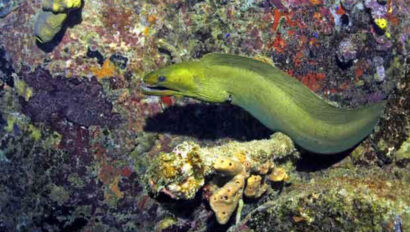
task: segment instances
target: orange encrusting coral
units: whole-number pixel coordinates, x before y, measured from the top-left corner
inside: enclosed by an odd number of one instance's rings
[[[100,79],[114,76],[116,72],[116,68],[114,64],[108,59],[107,58],[104,62],[102,67],[101,68],[91,67],[90,69],[93,75]]]
[[[398,26],[400,22],[400,20],[397,16],[393,15],[392,0],[388,0],[387,3],[387,18],[394,26]]]
[[[347,12],[343,9],[343,7],[339,5],[336,9],[336,14],[339,15],[343,15]]]
[[[166,106],[171,106],[174,102],[173,98],[170,96],[161,96],[161,100],[163,104],[164,103]]]
[[[155,23],[157,19],[158,18],[154,15],[150,15],[147,17],[147,21],[151,24],[155,24]]]
[[[147,36],[145,37],[149,36],[150,31],[149,28],[150,27],[145,27],[143,32],[144,36]]]
[[[123,166],[118,162],[114,160],[107,161],[107,157],[106,150],[99,144],[95,144],[93,147],[94,152],[96,161],[98,162],[100,166],[98,172],[98,180],[102,182],[107,188],[104,194],[106,200],[120,199],[124,197],[124,193],[120,190],[119,184],[123,177],[127,178],[132,174],[133,170],[128,166]],[[97,130],[93,132],[93,136],[97,136],[97,134],[101,131]]]
[[[109,185],[110,190],[113,192],[117,199],[123,198],[124,194],[120,189],[118,185],[120,180],[120,177],[118,176],[116,177],[115,177],[113,182]]]
[[[310,0],[311,4],[314,5],[321,5],[322,4],[322,0]]]

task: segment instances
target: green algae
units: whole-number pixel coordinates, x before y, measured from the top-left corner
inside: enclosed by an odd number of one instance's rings
[[[162,231],[172,226],[177,223],[177,219],[172,217],[166,217],[160,221],[157,225],[155,229],[155,231]]]
[[[50,199],[56,202],[57,202],[58,205],[62,205],[70,198],[70,194],[66,191],[64,187],[55,185],[56,184],[51,184],[50,188],[50,192],[49,195]]]
[[[71,173],[68,177],[67,179],[73,186],[77,188],[81,188],[85,187],[85,184],[83,180],[78,174],[79,173]]]
[[[350,155],[351,159],[352,159],[353,163],[356,163],[361,160],[361,159],[365,152],[366,151],[364,146],[362,145],[357,146],[355,149],[354,149]]]
[[[21,108],[18,102],[18,96],[22,97],[28,100],[32,96],[33,92],[32,88],[28,87],[26,83],[15,76],[15,88],[5,92],[1,99],[4,105],[8,105],[2,113],[6,116],[6,123],[3,129],[5,132],[13,134],[14,133],[20,133],[26,134],[35,141],[39,141],[42,136],[42,128],[39,128],[31,123],[29,118],[20,112]]]
[[[7,118],[7,123],[4,129],[6,132],[11,133],[16,132],[16,130],[21,131],[29,136],[35,140],[33,141],[39,141],[42,136],[42,134],[41,129],[38,128],[32,124],[29,124],[28,119],[23,116],[25,115],[15,114],[10,114]]]
[[[408,139],[404,142],[403,143],[399,149],[395,154],[395,156],[394,158],[396,163],[401,167],[406,167],[410,162],[410,137],[408,137]]]
[[[18,95],[22,97],[27,101],[30,99],[33,94],[33,89],[27,85],[24,81],[16,78],[15,81],[15,87],[18,94]]]

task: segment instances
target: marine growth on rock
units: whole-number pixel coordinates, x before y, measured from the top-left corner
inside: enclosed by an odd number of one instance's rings
[[[274,163],[275,158],[289,155],[295,151],[294,145],[290,138],[281,133],[276,133],[269,139],[246,142],[232,142],[224,145],[213,147],[201,147],[195,143],[191,142],[185,142],[175,147],[171,153],[160,153],[154,160],[149,167],[145,177],[147,184],[148,190],[156,196],[160,194],[164,194],[175,200],[180,199],[193,199],[199,190],[206,184],[211,191],[208,200],[211,207],[215,214],[217,221],[221,224],[226,224],[229,220],[243,197],[244,192],[246,197],[253,198],[258,198],[267,190],[268,185],[267,181],[279,182],[287,179],[284,169],[275,166]],[[211,176],[213,176],[209,182],[204,181]]]

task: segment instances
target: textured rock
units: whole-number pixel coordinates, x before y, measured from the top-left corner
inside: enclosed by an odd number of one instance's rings
[[[50,122],[56,119],[65,118],[69,121],[82,126],[101,125],[112,126],[120,123],[120,116],[112,112],[112,105],[108,100],[104,98],[104,93],[102,87],[94,77],[89,81],[85,79],[72,78],[68,79],[64,77],[60,76],[53,78],[48,71],[40,68],[31,73],[25,74],[23,79],[29,86],[33,88],[35,93],[28,101],[23,103],[23,111],[31,117],[33,121],[40,122]]]
[[[174,199],[193,199],[202,186],[205,184],[211,189],[209,198],[209,202],[218,222],[223,225],[228,222],[243,196],[243,192],[246,184],[245,196],[255,198],[259,198],[266,191],[268,187],[265,183],[265,176],[276,170],[281,170],[281,175],[274,181],[281,181],[286,180],[287,176],[285,170],[277,167],[272,170],[275,158],[283,158],[290,155],[295,152],[294,146],[291,140],[286,136],[281,133],[276,133],[268,140],[264,140],[245,142],[241,143],[237,142],[228,143],[224,145],[212,147],[200,147],[196,144],[192,142],[185,142],[175,147],[171,153],[160,153],[153,161],[149,167],[146,176],[148,190],[156,196],[162,193]],[[212,176],[211,180],[207,183],[204,182],[207,176]],[[257,173],[260,175],[250,175],[250,173]]]
[[[58,13],[56,14],[52,12],[48,11],[42,11],[38,16],[34,26],[34,35],[35,35],[39,42],[44,43],[50,42],[61,30],[63,26],[63,24],[67,17],[67,13]]]
[[[398,172],[405,176],[398,178],[380,173],[381,169],[373,168],[366,171],[342,170],[332,169],[324,177],[322,173],[317,175],[308,183],[294,182],[292,187],[283,192],[279,198],[262,206],[247,217],[248,221],[244,223],[255,231],[330,231],[407,231],[410,227],[410,203],[408,183],[409,174],[403,169]]]

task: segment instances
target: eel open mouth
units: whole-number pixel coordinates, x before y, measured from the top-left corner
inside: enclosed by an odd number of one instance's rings
[[[152,85],[147,84],[142,81],[140,86],[143,93],[149,95],[176,95],[180,92],[179,91],[165,87],[162,86]]]

